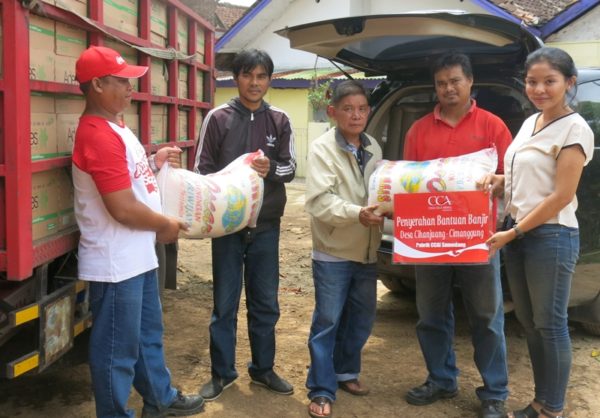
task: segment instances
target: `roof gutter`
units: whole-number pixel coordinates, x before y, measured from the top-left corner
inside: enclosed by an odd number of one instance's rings
[[[217,52],[221,49],[234,37],[251,21],[269,4],[271,3],[271,0],[260,0],[257,2],[255,2],[251,9],[228,30],[216,43],[215,48],[215,52]]]

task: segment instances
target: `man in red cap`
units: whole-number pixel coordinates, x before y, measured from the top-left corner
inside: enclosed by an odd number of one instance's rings
[[[91,47],[82,53],[76,64],[76,77],[86,98],[86,105],[76,133],[72,161],[73,181],[75,189],[75,214],[81,233],[78,252],[79,260],[79,279],[89,281],[89,301],[94,320],[90,340],[89,360],[98,418],[135,417],[134,411],[126,408],[132,384],[144,400],[142,418],[191,415],[202,411],[204,400],[200,395],[184,396],[171,385],[170,374],[164,360],[162,315],[157,283],[155,241],[166,243],[175,241],[184,224],[175,219],[163,216],[157,184],[144,149],[136,137],[121,121],[119,115],[131,103],[132,87],[128,78],[139,78],[147,72],[147,67],[128,65],[116,51],[102,47]],[[180,149],[172,147],[159,150],[152,158],[158,169],[166,162],[178,164]]]

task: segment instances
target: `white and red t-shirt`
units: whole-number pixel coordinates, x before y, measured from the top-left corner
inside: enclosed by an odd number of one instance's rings
[[[118,125],[100,117],[86,115],[81,117],[75,138],[72,161],[73,180],[75,191],[75,214],[81,234],[78,253],[79,263],[79,278],[83,280],[107,282],[119,282],[133,277],[158,267],[155,246],[156,232],[132,229],[116,221],[107,211],[101,196],[105,194],[131,188],[136,198],[154,211],[161,212],[160,196],[156,180],[148,164],[145,151],[135,135],[127,127]]]

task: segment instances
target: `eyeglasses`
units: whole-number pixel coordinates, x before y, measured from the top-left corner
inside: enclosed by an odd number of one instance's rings
[[[349,106],[345,106],[339,109],[339,110],[344,113],[348,116],[351,117],[355,114],[359,114],[359,117],[364,117],[368,114],[370,110],[369,106],[363,106],[356,108]]]

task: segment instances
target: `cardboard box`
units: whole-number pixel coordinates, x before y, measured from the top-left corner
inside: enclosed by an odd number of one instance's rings
[[[138,139],[140,138],[139,121],[139,115],[137,114],[125,114],[123,119],[125,124],[134,134]]]
[[[179,63],[178,76],[178,98],[189,98],[188,91],[188,77],[189,67],[183,63]]]
[[[36,92],[32,92],[30,99],[30,111],[33,113],[56,113],[56,101],[54,95],[47,95]]]
[[[56,55],[78,58],[87,47],[87,33],[84,31],[60,22],[56,22],[55,33],[55,49]]]
[[[63,96],[59,96],[55,98],[55,105],[57,114],[76,114],[81,115],[85,108],[85,100],[82,96],[72,95],[65,95]]]
[[[29,75],[32,80],[50,81],[54,81],[55,77],[55,57],[53,51],[30,48],[30,60]]]
[[[32,160],[36,160],[55,157],[57,156],[57,138],[56,130],[57,128],[56,115],[47,113],[31,113],[30,143],[31,145],[31,156]]]
[[[200,63],[204,63],[205,47],[205,35],[204,30],[202,27],[198,27],[196,35],[196,58]]]
[[[57,182],[56,170],[33,173],[32,178],[32,225],[33,241],[50,235],[58,231],[58,196],[56,184]]]
[[[139,6],[137,0],[103,0],[104,6],[104,24],[131,35],[138,36],[138,14]]]
[[[29,18],[30,54],[30,62],[29,75],[31,79],[46,81],[54,81],[55,57],[54,49],[55,35],[55,22],[51,20],[47,19],[31,14]]]
[[[162,47],[167,47],[168,43],[167,42],[167,38],[166,38],[161,35],[151,32],[150,35],[150,39],[153,44]]]
[[[196,71],[196,100],[201,102],[205,101],[204,98],[204,72],[200,71]]]
[[[122,58],[124,58],[128,64],[138,65],[138,52],[137,50],[119,42],[115,41],[111,39],[105,39],[105,46],[109,48],[113,49],[121,54]],[[134,90],[139,91],[139,79],[130,79],[130,82]]]
[[[36,160],[55,157],[57,156],[57,127],[55,111],[55,101],[52,96],[32,95],[30,99],[31,106],[30,129],[30,134],[31,156],[32,160]]]
[[[188,130],[188,118],[189,112],[185,111],[179,111],[178,118],[178,141],[186,141],[189,139]]]
[[[72,180],[68,170],[63,168],[56,170],[56,180],[57,208],[58,230],[62,230],[70,227],[76,224],[76,220],[74,214],[74,189]]]
[[[131,106],[125,110],[122,116],[125,125],[135,134],[138,139],[140,138],[139,121],[139,107],[137,102],[132,102]]]
[[[189,53],[189,28],[188,19],[186,15],[179,12],[177,20],[177,36],[176,49],[188,55]]]
[[[87,0],[82,1],[78,0],[55,0],[54,4],[60,8],[71,11],[79,15],[84,16],[88,16],[88,5]]]
[[[57,114],[57,153],[62,156],[67,155],[71,155],[72,153],[75,136],[81,114]]]
[[[66,56],[58,56],[58,54],[55,58],[55,64],[54,81],[61,83],[68,84],[77,85],[79,84],[76,79],[75,69],[77,58]]]
[[[166,39],[168,35],[167,16],[167,6],[166,2],[159,0],[151,0],[151,5],[150,26],[151,32],[160,35]]]
[[[55,156],[56,152],[56,141],[55,100],[54,96],[48,95],[44,95],[40,93],[32,93],[30,99],[31,124],[30,129],[30,135],[32,159],[41,159]]]
[[[163,143],[167,142],[167,106],[163,105],[151,105],[151,143],[156,144]]]
[[[151,94],[159,96],[167,96],[167,90],[168,86],[167,77],[167,68],[164,64],[164,61],[160,59],[152,58],[150,72],[151,70]]]

